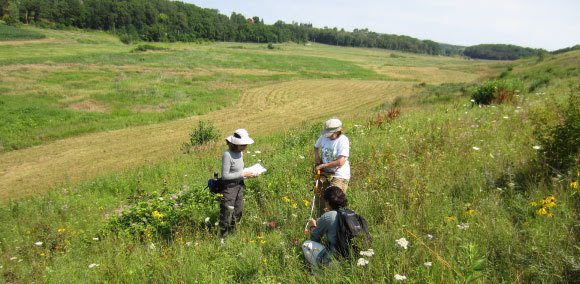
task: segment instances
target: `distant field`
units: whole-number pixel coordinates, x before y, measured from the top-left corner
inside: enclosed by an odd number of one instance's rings
[[[265,45],[232,43],[194,44],[154,44],[163,50],[135,52],[137,45],[124,45],[115,38],[101,32],[87,32],[40,30],[48,35],[45,41],[0,44],[0,115],[4,118],[0,123],[0,143],[2,179],[0,186],[1,196],[7,198],[19,192],[32,192],[66,180],[76,180],[141,163],[144,155],[149,162],[176,152],[187,139],[188,132],[199,119],[212,119],[223,133],[242,125],[255,133],[269,133],[308,121],[365,112],[381,105],[388,105],[397,97],[406,97],[420,90],[414,87],[419,83],[438,84],[446,82],[474,82],[498,72],[498,63],[446,57],[423,56],[375,49],[342,48],[315,44],[309,45],[283,44],[270,51]],[[31,147],[53,142],[41,147]]]
[[[43,33],[26,29],[22,29],[15,27],[9,26],[4,24],[0,24],[0,41],[14,41],[31,40],[35,40],[42,39],[46,37]]]

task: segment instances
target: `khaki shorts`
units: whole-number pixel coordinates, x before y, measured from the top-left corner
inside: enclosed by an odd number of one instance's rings
[[[348,188],[348,184],[349,180],[342,178],[333,178],[333,176],[328,174],[324,175],[323,173],[320,180],[322,184],[320,185],[316,195],[316,213],[318,217],[325,213],[329,208],[325,208],[324,191],[327,187],[332,186],[337,186],[346,194]]]

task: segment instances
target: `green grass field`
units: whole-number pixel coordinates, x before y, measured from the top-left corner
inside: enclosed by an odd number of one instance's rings
[[[7,185],[0,211],[0,277],[6,282],[142,282],[281,283],[344,283],[391,283],[397,274],[414,283],[470,282],[483,283],[572,283],[580,276],[580,250],[578,246],[578,161],[559,172],[547,171],[541,155],[549,150],[552,129],[563,129],[580,111],[577,96],[580,86],[580,51],[550,57],[540,62],[535,58],[504,63],[423,56],[368,49],[340,48],[318,45],[282,45],[274,51],[255,44],[215,43],[202,45],[158,44],[167,50],[137,53],[103,33],[43,31],[49,42],[22,44],[18,48],[0,44],[1,114],[11,120],[2,124],[2,163],[5,180],[13,172],[29,170],[39,163],[46,169],[43,180],[28,175]],[[302,232],[309,213],[314,183],[312,148],[325,119],[336,115],[342,119],[351,144],[352,178],[348,192],[349,206],[367,218],[375,252],[365,267],[346,261],[313,274],[305,264],[300,245],[308,237]],[[244,156],[246,165],[260,162],[269,170],[257,179],[248,180],[243,221],[222,248],[217,237],[218,199],[203,188],[218,168],[225,146],[223,140],[196,147],[191,154],[179,154],[179,141],[186,142],[188,130],[202,117],[215,121],[222,136],[239,127],[247,127],[256,141]],[[479,81],[500,76],[523,86],[510,103],[479,107],[469,100]],[[345,102],[335,110],[313,115],[312,109],[330,100]],[[102,164],[109,168],[91,175],[73,174],[68,168],[82,168]],[[28,179],[35,180],[39,189],[49,182],[58,184],[32,193],[22,190]],[[138,161],[123,169],[114,166],[128,162],[110,156],[124,157],[122,151],[133,153]],[[391,120],[385,116],[395,103],[402,115]],[[157,144],[152,142],[158,136],[171,136],[174,131],[183,134]],[[62,160],[58,156],[75,155],[81,158],[88,151],[88,160]],[[403,237],[410,243],[407,249],[394,246]],[[47,175],[51,170],[66,171],[67,177]],[[122,140],[145,147],[125,148]],[[239,121],[232,121],[232,114],[241,114]],[[51,50],[46,58],[39,54]]]

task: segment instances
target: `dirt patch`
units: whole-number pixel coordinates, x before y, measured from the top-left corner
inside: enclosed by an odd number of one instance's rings
[[[66,109],[80,111],[94,112],[105,113],[103,112],[108,112],[108,107],[94,100],[90,99],[70,104]]]

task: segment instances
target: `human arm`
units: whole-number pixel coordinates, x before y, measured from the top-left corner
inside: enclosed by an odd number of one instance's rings
[[[309,225],[312,225],[311,224],[315,226],[310,232],[311,233],[310,238],[312,241],[321,242],[322,237],[326,234],[327,234],[329,229],[331,225],[330,214],[327,212],[317,219],[315,220],[311,218],[312,219],[309,219]],[[310,222],[311,220],[314,222]]]
[[[317,170],[320,170],[324,168],[333,168],[340,167],[344,165],[346,161],[346,157],[344,156],[339,156],[337,159],[328,163],[320,164],[319,163],[316,167]]]
[[[319,147],[314,147],[315,163],[316,166],[320,165],[322,162],[320,155]]]
[[[222,179],[227,180],[233,180],[240,179],[242,178],[244,173],[242,172],[243,168],[243,160],[239,159],[236,161],[232,157],[230,153],[231,152],[225,151],[222,157]]]

